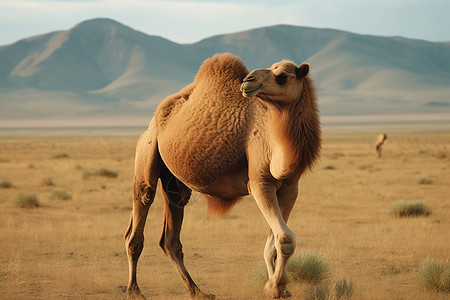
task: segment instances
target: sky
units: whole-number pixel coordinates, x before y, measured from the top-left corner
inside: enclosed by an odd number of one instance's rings
[[[28,37],[53,31],[66,30],[85,20],[96,18],[111,18],[134,29],[152,35],[161,36],[177,43],[192,43],[214,35],[230,33],[279,24],[285,24],[321,28],[330,28],[364,34],[386,36],[399,36],[430,41],[450,41],[450,0],[269,0],[221,0],[217,1],[199,0],[188,1],[176,0],[157,1],[149,0],[0,0],[0,45],[6,45]]]

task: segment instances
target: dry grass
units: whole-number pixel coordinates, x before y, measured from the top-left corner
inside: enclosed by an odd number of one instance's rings
[[[330,274],[329,265],[321,255],[316,253],[313,251],[302,250],[295,253],[291,258],[288,264],[288,272],[293,281],[310,283],[317,284],[329,278]]]
[[[399,201],[391,205],[390,210],[391,215],[399,217],[408,217],[423,216],[427,216],[431,214],[431,212],[429,208],[424,204],[420,202],[403,201]]]
[[[32,193],[21,191],[16,196],[13,201],[13,202],[16,207],[23,208],[36,208],[40,206],[40,203],[38,198],[37,195]]]
[[[299,249],[311,249],[327,257],[331,274],[328,294],[334,295],[334,284],[345,278],[352,278],[352,299],[448,299],[448,293],[427,289],[416,280],[422,262],[427,258],[448,262],[450,250],[450,210],[448,177],[450,166],[450,158],[435,153],[450,147],[450,133],[410,134],[389,133],[389,139],[383,149],[383,157],[378,159],[372,147],[376,134],[325,134],[322,159],[315,168],[301,179],[299,198],[288,223],[297,236]],[[0,141],[0,174],[15,185],[0,189],[0,287],[2,299],[124,299],[123,288],[127,283],[128,269],[122,236],[127,226],[131,205],[131,189],[137,134],[129,137],[6,139]],[[251,276],[254,269],[261,261],[268,228],[254,201],[248,196],[237,204],[228,217],[218,219],[207,217],[205,200],[195,193],[186,211],[182,235],[186,264],[194,279],[206,293],[215,293],[221,299],[265,299],[261,286],[255,285]],[[137,273],[141,288],[149,299],[186,299],[184,288],[175,270],[159,248],[163,207],[159,193],[150,211],[145,234],[146,242]],[[428,218],[392,218],[386,209],[399,199],[413,199],[427,204],[434,213]],[[13,204],[14,197],[23,190],[36,194],[41,205],[35,209],[20,209]],[[289,287],[295,299],[305,299],[310,295],[311,285],[292,282]],[[105,167],[116,172],[117,177],[92,176],[84,180],[82,172],[100,170]],[[69,201],[55,201],[50,198],[55,189],[65,189],[73,198]],[[433,178],[433,184],[417,184],[417,178]],[[42,178],[55,178],[53,186],[43,185]],[[56,160],[51,153],[66,154]]]
[[[419,271],[419,280],[426,288],[444,292],[449,293],[450,291],[450,262],[444,262],[428,258],[421,264]]]

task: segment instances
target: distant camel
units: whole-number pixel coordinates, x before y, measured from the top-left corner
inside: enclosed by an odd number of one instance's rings
[[[375,144],[375,148],[378,154],[379,159],[380,158],[382,153],[382,146],[387,138],[387,135],[384,133],[383,133],[379,135]]]
[[[269,275],[265,288],[268,296],[275,298],[291,296],[286,287],[287,279],[286,263],[296,248],[296,237],[286,223],[298,195],[298,181],[305,170],[312,167],[319,155],[321,146],[321,130],[315,91],[312,80],[308,75],[309,65],[304,63],[298,67],[290,61],[283,60],[267,69],[257,69],[248,74],[248,70],[240,59],[230,54],[217,54],[203,63],[193,83],[163,101],[158,107],[148,128],[140,137],[137,144],[133,190],[133,207],[129,226],[125,234],[129,268],[128,297],[142,297],[136,279],[137,262],[143,248],[145,223],[148,211],[154,200],[158,179],[162,181],[162,190],[165,206],[163,231],[160,241],[160,246],[177,270],[191,299],[215,299],[214,295],[206,295],[195,284],[184,265],[180,234],[185,206],[188,202],[192,190],[205,194],[208,199],[209,211],[223,215],[244,195],[252,195],[271,229],[265,246],[264,255]]]

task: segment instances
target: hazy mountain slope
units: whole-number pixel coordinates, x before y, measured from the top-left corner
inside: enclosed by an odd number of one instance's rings
[[[84,22],[67,31],[54,33],[24,40],[10,46],[0,49],[0,63],[7,65],[2,74],[1,86],[18,84],[22,86],[33,87],[48,90],[59,90],[88,91],[103,88],[114,81],[127,72],[137,73],[141,76],[151,75],[166,78],[186,80],[186,68],[177,51],[181,46],[161,38],[149,36],[133,30],[114,21],[105,19],[98,19]],[[177,73],[170,73],[157,72],[168,64],[177,64]]]
[[[299,27],[282,25],[211,37],[194,44],[179,45],[160,37],[150,36],[108,19],[95,19],[80,23],[71,29],[28,38],[7,46],[0,47],[0,117],[4,122],[31,119],[44,119],[91,118],[100,121],[100,117],[125,118],[148,120],[158,103],[165,97],[192,81],[198,68],[204,59],[218,52],[231,52],[241,57],[250,70],[255,68],[266,67],[282,59],[290,59],[297,63],[308,61],[311,65],[311,71],[318,89],[322,114],[418,113],[450,111],[450,43],[437,43],[394,37],[365,36],[336,30]]]

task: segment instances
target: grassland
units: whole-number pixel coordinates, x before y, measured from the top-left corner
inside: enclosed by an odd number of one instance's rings
[[[385,145],[382,158],[378,159],[372,146],[378,134],[368,133],[325,133],[321,160],[312,171],[300,180],[300,194],[288,224],[297,235],[298,247],[318,253],[329,261],[331,289],[336,282],[345,278],[353,283],[353,299],[448,299],[449,294],[427,289],[418,281],[418,271],[423,261],[429,258],[447,262],[450,257],[450,133],[388,133],[389,137]],[[126,228],[131,208],[131,191],[136,133],[123,137],[68,137],[8,138],[0,139],[0,299],[123,299],[128,272],[125,250],[122,236]],[[217,219],[207,216],[205,202],[199,194],[194,194],[187,208],[182,234],[186,264],[193,277],[205,292],[217,294],[218,299],[265,299],[262,289],[251,276],[263,260],[262,255],[268,228],[251,197],[243,198],[226,218]],[[184,287],[175,271],[158,246],[162,225],[162,200],[159,192],[149,215],[146,231],[146,244],[139,264],[138,279],[142,290],[149,299],[185,299]],[[430,216],[397,218],[388,212],[391,205],[400,201],[421,202],[431,210]],[[20,208],[13,203],[19,192],[37,195],[39,205],[35,208]],[[295,299],[305,299],[311,285],[290,283],[290,289]],[[56,191],[70,196],[65,199],[52,196]],[[422,185],[423,178],[430,179]]]

